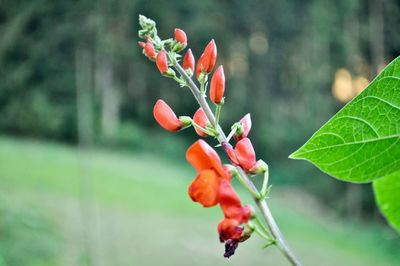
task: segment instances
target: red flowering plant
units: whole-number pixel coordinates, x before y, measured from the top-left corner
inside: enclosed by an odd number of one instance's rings
[[[195,58],[190,48],[185,54],[181,65],[182,52],[187,46],[188,42],[186,33],[181,29],[175,29],[174,38],[162,39],[158,35],[155,22],[141,15],[139,21],[141,28],[138,36],[146,41],[140,41],[139,46],[143,48],[143,54],[156,63],[157,68],[163,76],[174,79],[182,87],[187,87],[191,92],[199,104],[199,108],[192,117],[186,116],[177,116],[164,100],[157,100],[153,110],[154,117],[160,126],[169,131],[176,132],[186,128],[193,127],[196,133],[203,138],[210,136],[220,143],[216,146],[222,148],[231,163],[223,165],[216,151],[202,139],[198,140],[188,148],[186,155],[187,160],[197,172],[197,176],[189,186],[188,193],[191,199],[206,208],[213,207],[219,205],[224,215],[217,227],[220,242],[225,244],[225,258],[233,255],[239,243],[247,240],[255,232],[266,241],[266,246],[276,245],[292,265],[301,265],[284,240],[266,202],[269,190],[268,183],[268,166],[263,160],[257,160],[253,145],[248,137],[251,127],[251,118],[249,113],[231,127],[231,132],[226,136],[219,123],[220,114],[225,100],[225,77],[223,65],[218,66],[213,73],[217,57],[217,47],[214,40],[210,41],[199,58],[195,67]],[[231,182],[233,178],[238,179],[245,189],[250,192],[259,210],[258,212],[251,205],[243,205]],[[262,188],[257,188],[252,180],[258,176],[263,176]],[[208,79],[212,73],[209,89],[209,99],[215,107],[215,112],[212,111],[207,100]],[[229,143],[235,141],[234,147]]]

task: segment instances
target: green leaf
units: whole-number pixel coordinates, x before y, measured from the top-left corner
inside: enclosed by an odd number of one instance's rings
[[[298,159],[304,159],[310,161],[323,171],[339,179],[354,182],[369,182],[400,170],[400,56],[382,71],[380,75],[359,95],[350,102],[313,135],[301,148],[292,154],[289,158]]]
[[[391,225],[400,233],[400,171],[374,181],[373,185],[376,201],[379,208],[382,213],[388,220]]]

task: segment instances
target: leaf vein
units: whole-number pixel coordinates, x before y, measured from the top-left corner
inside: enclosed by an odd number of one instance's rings
[[[343,144],[347,143],[346,142],[344,138],[338,134],[331,132],[325,132],[318,135],[318,137],[319,137],[323,135],[330,135],[335,136],[339,138],[343,141]]]
[[[346,169],[341,171],[337,171],[334,173],[338,173],[349,172],[349,176],[351,176],[354,169],[360,166],[361,165],[363,165],[372,160],[380,156],[384,153],[391,149],[400,139],[399,137],[395,142],[394,142],[388,147],[379,153],[371,157],[359,164],[354,166],[351,168]],[[392,162],[393,163],[394,163],[400,160],[400,158]],[[378,172],[380,171],[375,171]]]
[[[363,143],[360,147],[355,150],[355,151],[341,159],[333,162],[327,163],[320,163],[321,165],[328,166],[328,167],[341,162],[344,161],[349,158],[355,154],[361,149],[364,147],[365,143]]]
[[[399,138],[400,140],[400,134],[395,134],[397,135],[392,135],[383,137],[366,140],[361,141],[349,142],[341,144],[337,144],[333,145],[306,151],[301,153],[298,153],[297,156],[301,156],[305,154],[311,153],[317,151],[339,147],[350,145],[364,144],[366,143],[378,141],[386,139]]]
[[[375,128],[367,121],[366,120],[359,117],[352,116],[348,115],[343,115],[345,116],[342,116],[335,119],[338,120],[343,118],[347,118],[356,120],[362,122],[368,126],[376,135],[377,137],[381,137],[380,136]]]
[[[367,96],[366,96],[363,98],[361,99],[371,98],[376,99],[384,103],[385,103],[390,106],[396,109],[400,110],[400,107],[395,105],[396,104],[393,104],[390,102],[381,98],[374,96],[369,96],[371,95]]]

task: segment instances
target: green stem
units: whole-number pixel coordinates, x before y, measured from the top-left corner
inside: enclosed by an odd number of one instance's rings
[[[260,219],[258,215],[256,213],[255,218],[256,223],[261,229],[262,227],[263,232],[271,239],[275,240],[273,236],[271,234],[267,229]]]
[[[219,122],[220,115],[222,108],[222,104],[217,104],[216,107],[215,118],[216,128],[214,129],[218,130]]]
[[[270,238],[261,231],[258,227],[257,225],[256,227],[255,225],[254,230],[259,236],[265,240],[270,241],[271,241],[271,238]]]
[[[211,131],[204,128],[199,125],[193,121],[192,120],[192,125],[197,129],[210,136],[215,136],[215,132],[211,132]]]
[[[227,141],[228,143],[236,132],[236,130],[237,130],[235,125],[234,125],[231,130],[231,131],[227,137],[226,136],[227,139]]]
[[[182,80],[176,76],[174,76],[173,79],[180,84],[182,84]]]
[[[268,189],[269,172],[268,167],[264,173],[264,177],[262,186],[261,191],[262,192],[260,192],[263,197],[265,197]]]
[[[256,191],[250,187],[247,183],[242,177],[239,173],[240,172],[235,171],[234,174],[234,175],[239,181],[251,194],[254,198],[260,199],[261,197],[260,193],[257,191]]]
[[[200,85],[200,92],[202,97],[205,97],[206,93],[205,92],[205,79],[204,77],[199,81]],[[201,75],[203,75],[202,73]]]

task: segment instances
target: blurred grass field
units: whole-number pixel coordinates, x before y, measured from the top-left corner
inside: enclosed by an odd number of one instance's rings
[[[186,188],[195,175],[194,171],[179,158],[164,157],[150,153],[122,153],[99,149],[88,151],[66,145],[0,137],[0,266],[21,265],[35,266],[56,265],[288,265],[275,247],[262,249],[263,243],[256,235],[240,246],[236,254],[230,260],[222,258],[223,246],[218,241],[216,226],[222,216],[218,208],[204,209],[189,200]],[[323,209],[311,196],[294,189],[274,187],[270,199],[271,208],[288,241],[305,265],[349,265],[353,266],[400,265],[400,240],[393,230],[384,226],[363,222],[345,221]],[[244,191],[240,191],[247,202],[251,202],[245,195]]]

